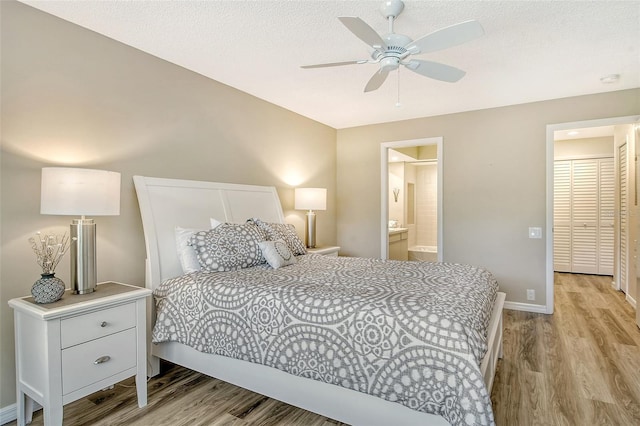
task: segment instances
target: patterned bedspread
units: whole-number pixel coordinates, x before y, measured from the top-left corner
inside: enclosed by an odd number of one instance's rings
[[[386,261],[371,259],[309,255],[299,256],[296,264],[275,270],[266,265],[230,272],[208,273],[197,272],[168,280],[154,291],[157,305],[157,319],[153,332],[153,342],[176,341],[199,350],[274,367],[292,374],[341,386],[402,404],[415,410],[441,415],[453,425],[494,425],[490,400],[479,367],[487,348],[486,332],[498,288],[496,281],[487,270],[466,265],[439,263]]]

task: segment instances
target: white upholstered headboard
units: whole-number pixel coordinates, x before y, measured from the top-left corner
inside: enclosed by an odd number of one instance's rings
[[[133,176],[143,224],[147,259],[146,264],[146,287],[154,289],[165,279],[181,275],[182,271],[177,254],[175,239],[175,227],[206,229],[210,228],[210,217],[222,222],[243,223],[249,218],[256,217],[269,222],[285,223],[281,204],[275,187],[222,183]]]

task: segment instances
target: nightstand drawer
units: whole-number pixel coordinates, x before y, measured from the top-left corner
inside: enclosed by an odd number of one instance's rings
[[[118,306],[93,312],[62,320],[61,323],[61,348],[65,348],[116,333],[130,328],[135,327],[136,313],[136,308],[135,303],[129,303],[127,304]]]
[[[62,385],[63,395],[70,393],[121,372],[136,367],[136,329],[133,328],[122,332],[68,348],[62,351]]]

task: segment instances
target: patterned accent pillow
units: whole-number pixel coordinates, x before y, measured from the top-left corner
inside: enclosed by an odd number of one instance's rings
[[[297,234],[295,228],[292,224],[272,223],[268,223],[256,218],[248,219],[248,222],[252,222],[260,228],[264,234],[266,240],[270,241],[283,240],[294,255],[302,255],[307,254],[306,246],[300,239]]]
[[[197,232],[190,238],[190,243],[195,249],[202,270],[212,272],[219,272],[235,270],[251,267],[265,262],[258,244],[264,240],[262,233],[253,223],[237,224],[224,223],[211,230]]]
[[[200,231],[202,229],[184,228],[179,226],[175,226],[175,237],[178,257],[184,274],[186,274],[202,270],[194,248],[190,244],[190,237],[196,232]],[[210,218],[211,230],[222,223],[213,218]]]
[[[268,241],[260,242],[259,246],[267,262],[273,269],[277,269],[281,267],[290,265],[296,263],[296,258],[291,252],[286,244],[283,240],[279,240],[275,241]]]

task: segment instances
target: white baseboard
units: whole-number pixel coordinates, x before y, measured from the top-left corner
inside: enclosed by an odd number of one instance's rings
[[[0,426],[10,422],[17,420],[17,406],[15,403],[8,406],[0,408]],[[38,403],[34,401],[34,412],[41,409],[43,408]]]
[[[15,403],[14,404],[4,407],[0,408],[0,425],[3,425],[17,419],[17,407]]]
[[[627,294],[626,297],[626,301],[628,301],[636,310],[637,308],[636,300],[631,296],[631,295]]]
[[[542,305],[525,303],[505,301],[504,308],[507,309],[521,311],[546,314],[547,312],[546,305]]]

